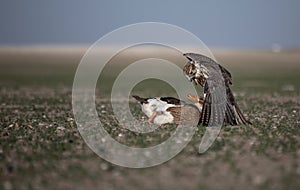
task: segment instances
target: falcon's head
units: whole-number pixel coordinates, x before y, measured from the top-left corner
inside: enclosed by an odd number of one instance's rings
[[[197,73],[197,70],[195,65],[190,61],[191,62],[189,62],[184,66],[183,70],[184,74],[188,79],[188,80],[192,82],[195,78]]]
[[[197,67],[197,62],[192,58],[194,58],[194,54],[192,53],[185,53],[187,54],[182,54],[190,61],[184,66],[183,71],[184,74],[190,82],[194,81],[196,85],[197,84],[204,85],[205,79],[203,75],[201,75],[201,72],[199,68],[199,64]]]

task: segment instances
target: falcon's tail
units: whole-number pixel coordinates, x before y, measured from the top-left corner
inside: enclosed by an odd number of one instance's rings
[[[228,101],[226,104],[225,118],[224,121],[225,125],[227,124],[232,125],[236,125],[238,124],[235,112],[232,106]]]
[[[232,116],[233,113],[234,120],[237,122],[233,124],[229,123],[229,124],[233,125],[240,124],[248,125],[249,124],[251,125],[252,123],[245,118],[238,105],[230,88],[227,88],[227,97],[231,105],[229,107],[232,109],[228,109],[229,110],[227,113],[227,109],[226,110],[226,114],[228,113],[228,115]]]
[[[247,120],[241,111],[238,105],[236,104],[238,103],[235,103],[234,108],[236,114],[239,121],[240,122],[242,123],[240,124],[248,125],[252,125],[252,123],[248,120]]]

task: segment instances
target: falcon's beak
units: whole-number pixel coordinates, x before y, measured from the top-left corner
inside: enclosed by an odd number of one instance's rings
[[[197,86],[199,83],[199,81],[196,77],[192,76],[194,77],[189,77],[189,81],[192,82],[194,82]]]
[[[189,78],[188,76],[188,79],[191,83],[193,81],[195,77],[194,76],[190,76]]]

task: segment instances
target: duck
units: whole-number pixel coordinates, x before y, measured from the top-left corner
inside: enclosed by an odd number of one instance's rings
[[[193,104],[189,104],[179,99],[172,97],[159,97],[143,98],[136,95],[131,96],[141,104],[142,111],[148,118],[148,122],[158,125],[171,124],[198,124],[202,107],[201,101],[201,97],[188,95],[188,99],[193,102]]]

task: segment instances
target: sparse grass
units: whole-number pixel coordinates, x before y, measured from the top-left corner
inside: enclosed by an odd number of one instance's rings
[[[84,142],[77,129],[72,112],[71,97],[71,87],[73,75],[77,65],[49,65],[45,64],[41,66],[37,64],[25,65],[18,63],[8,66],[1,62],[0,80],[1,84],[0,89],[0,189],[81,189],[85,188],[100,189],[222,189],[298,189],[300,185],[299,181],[300,173],[300,110],[299,91],[300,87],[298,71],[290,71],[281,75],[278,69],[274,70],[275,76],[268,73],[267,77],[263,78],[260,73],[251,70],[227,66],[233,72],[235,85],[234,90],[241,108],[248,118],[253,122],[253,126],[225,126],[211,148],[204,154],[199,155],[197,151],[201,139],[206,129],[199,126],[192,140],[182,152],[170,161],[155,167],[144,169],[133,169],[123,168],[109,163],[95,155]],[[110,103],[104,99],[111,89],[105,86],[104,95],[97,92],[97,108],[99,116],[105,127],[112,137],[122,143],[138,147],[145,147],[154,145],[166,140],[177,127],[174,125],[167,125],[147,134],[138,134],[119,126],[113,115]],[[137,94],[145,96],[156,96],[160,94],[176,96],[173,89],[164,84],[160,84],[164,90],[152,88],[158,81],[146,81],[134,89]],[[136,118],[143,120],[143,115],[138,104],[133,101],[130,105],[131,111]],[[283,85],[292,85],[295,90],[287,91],[283,90]],[[111,84],[112,77],[103,78],[105,84]],[[28,67],[26,72],[22,73],[22,69],[29,66],[36,69],[31,71]],[[144,91],[142,89],[143,85],[151,87]],[[120,133],[124,134],[123,138],[117,137]],[[63,73],[61,67],[65,69]],[[49,73],[44,75],[39,73]]]

